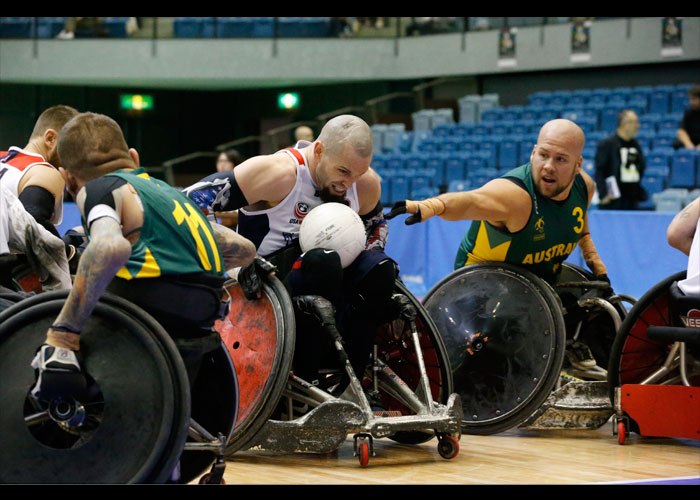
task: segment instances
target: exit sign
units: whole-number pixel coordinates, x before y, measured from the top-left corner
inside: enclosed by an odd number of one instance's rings
[[[298,93],[284,93],[278,95],[278,107],[281,109],[293,109],[298,108],[300,100]]]
[[[122,94],[121,97],[121,105],[122,109],[131,110],[148,110],[153,109],[154,104],[152,95],[134,94]]]

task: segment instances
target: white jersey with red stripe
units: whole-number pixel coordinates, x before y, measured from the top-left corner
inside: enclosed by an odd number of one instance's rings
[[[268,209],[252,211],[243,208],[239,209],[238,232],[253,242],[258,250],[258,254],[264,257],[292,244],[297,239],[303,219],[312,209],[323,203],[320,197],[320,189],[313,180],[308,166],[308,162],[302,149],[312,143],[305,141],[300,141],[292,148],[287,148],[280,151],[289,155],[297,163],[297,176],[295,185],[288,195],[278,204]],[[346,197],[350,207],[359,213],[359,204],[356,183],[347,190]]]
[[[22,178],[30,169],[38,165],[44,165],[54,168],[51,164],[46,161],[41,155],[28,152],[20,148],[12,146],[8,151],[0,151],[0,185],[7,187],[15,196],[19,197],[19,185]],[[63,210],[63,196],[61,196],[54,206],[54,212],[50,220],[54,225],[58,226],[62,222]]]
[[[10,253],[10,250],[8,245],[9,239],[9,212],[7,208],[5,198],[3,194],[1,186],[0,187],[0,255]]]

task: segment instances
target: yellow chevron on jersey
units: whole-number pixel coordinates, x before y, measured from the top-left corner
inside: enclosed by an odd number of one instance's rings
[[[496,231],[490,231],[491,226],[486,224],[485,221],[481,221],[473,249],[468,253],[465,265],[487,261],[504,262],[512,241],[506,237],[501,233]]]

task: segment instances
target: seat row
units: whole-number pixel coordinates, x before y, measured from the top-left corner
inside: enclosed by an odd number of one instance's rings
[[[173,22],[174,36],[180,38],[271,38],[275,36],[286,38],[315,37],[328,37],[331,17],[178,17]]]
[[[15,38],[32,38],[36,37],[42,39],[55,38],[64,27],[68,17],[4,17],[0,19],[0,38],[10,39]],[[127,31],[127,27],[130,17],[104,17],[102,25],[110,36],[116,38],[125,38],[128,36]]]

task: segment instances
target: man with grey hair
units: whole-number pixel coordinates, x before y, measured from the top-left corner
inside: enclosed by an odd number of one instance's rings
[[[648,196],[641,183],[646,167],[645,160],[641,145],[636,138],[640,127],[639,118],[633,110],[623,110],[618,114],[616,132],[603,140],[597,145],[595,157],[595,178],[600,199],[600,208],[611,210],[636,210],[640,201],[645,201]]]
[[[397,273],[395,264],[383,251],[387,235],[387,226],[380,201],[381,187],[379,176],[370,168],[373,145],[372,131],[365,121],[353,115],[340,115],[327,122],[314,142],[300,141],[293,147],[284,149],[273,154],[253,157],[240,164],[231,172],[223,173],[215,179],[207,178],[185,189],[185,193],[206,213],[224,212],[238,210],[238,232],[256,244],[258,256],[255,262],[240,272],[238,278],[249,299],[258,296],[260,285],[259,272],[269,272],[274,267],[293,297],[302,295],[325,297],[335,306],[339,329],[346,338],[352,339],[348,344],[348,353],[356,372],[362,372],[378,326],[385,321]],[[301,223],[308,212],[324,202],[337,202],[349,205],[364,220],[367,236],[366,248],[351,265],[342,269],[338,253],[315,249],[302,254],[298,240]],[[320,358],[318,335],[312,333],[316,325],[302,314],[297,314],[297,341],[295,373],[312,382],[318,377],[316,366]]]

